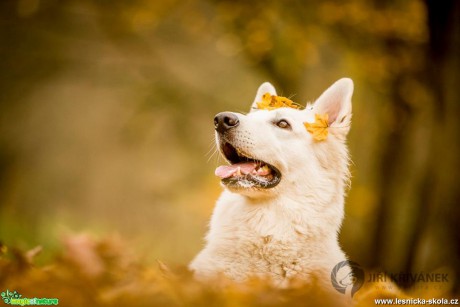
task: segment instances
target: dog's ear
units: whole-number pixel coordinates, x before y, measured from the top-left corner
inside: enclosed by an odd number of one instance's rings
[[[329,122],[329,126],[334,127],[341,127],[340,131],[344,132],[345,134],[349,131],[349,127],[351,123],[351,115],[352,109],[351,100],[354,86],[352,80],[348,78],[343,78],[337,81],[324,92],[316,101],[313,108],[314,112],[320,114],[328,114]]]
[[[253,112],[258,110],[257,105],[257,103],[262,101],[262,96],[267,93],[268,93],[271,95],[277,95],[276,91],[274,87],[271,83],[267,82],[265,82],[259,86],[256,96],[250,110],[250,112]]]

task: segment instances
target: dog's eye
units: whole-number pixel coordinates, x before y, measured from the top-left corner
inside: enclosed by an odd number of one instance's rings
[[[283,129],[290,128],[290,124],[285,120],[281,120],[276,123],[276,124],[278,127]]]

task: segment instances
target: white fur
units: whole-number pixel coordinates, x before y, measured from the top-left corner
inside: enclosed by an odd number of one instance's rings
[[[350,79],[341,79],[324,92],[314,105],[303,110],[282,108],[271,111],[253,109],[248,115],[237,114],[241,124],[235,128],[234,142],[242,151],[277,167],[282,173],[281,182],[273,189],[259,190],[250,188],[234,190],[225,189],[216,204],[206,238],[207,244],[191,263],[190,267],[198,279],[208,279],[222,274],[236,281],[243,281],[252,276],[268,278],[274,283],[280,286],[287,286],[292,279],[301,279],[307,282],[314,277],[327,287],[331,287],[330,277],[331,271],[337,263],[347,258],[339,246],[337,237],[344,215],[344,195],[349,176],[348,167],[348,153],[345,141],[349,128],[351,117],[351,98],[354,86]],[[315,113],[329,113],[330,122],[329,135],[325,141],[315,141],[305,128],[303,122],[313,122]],[[267,92],[276,96],[275,88],[269,83],[264,83],[259,88],[254,103],[260,101],[263,94]],[[278,128],[273,122],[284,118],[292,125],[292,130]]]

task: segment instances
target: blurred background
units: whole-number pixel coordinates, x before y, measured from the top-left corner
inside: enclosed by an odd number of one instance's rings
[[[340,237],[341,245],[350,258],[367,268],[396,272],[427,272],[442,268],[452,272],[451,277],[460,276],[460,83],[460,2],[454,0],[334,1],[257,1],[167,0],[163,1],[53,0],[2,0],[0,7],[0,240],[9,245],[30,248],[36,245],[44,246],[44,260],[60,248],[61,240],[67,233],[84,232],[102,236],[115,233],[129,239],[129,247],[170,263],[187,264],[202,246],[208,220],[221,189],[213,173],[219,162],[213,147],[213,116],[220,111],[247,111],[260,83],[270,80],[281,94],[303,104],[316,98],[337,79],[347,76],[355,81],[354,114],[349,143],[352,159],[352,186],[346,202],[346,217]]]

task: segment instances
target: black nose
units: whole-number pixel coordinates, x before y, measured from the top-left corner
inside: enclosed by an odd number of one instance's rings
[[[224,112],[217,114],[214,119],[215,130],[221,133],[225,132],[226,131],[239,125],[239,121],[238,117],[234,113],[228,112]]]

